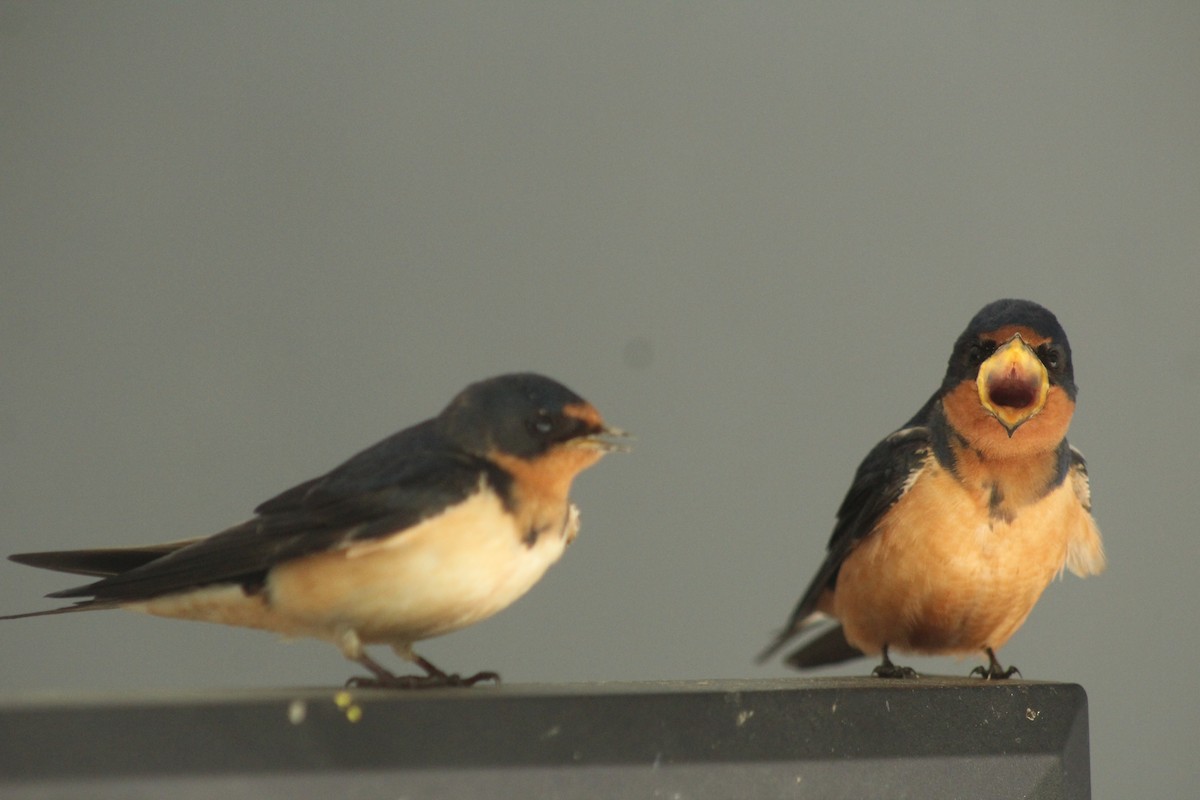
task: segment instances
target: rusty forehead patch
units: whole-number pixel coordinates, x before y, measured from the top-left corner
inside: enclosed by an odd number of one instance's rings
[[[1014,334],[1019,334],[1024,342],[1034,348],[1052,341],[1050,337],[1045,336],[1024,325],[1006,325],[994,331],[982,334],[981,339],[1002,343],[1008,341]]]
[[[597,409],[588,402],[569,404],[563,407],[563,411],[564,415],[578,419],[592,427],[603,427],[603,420]]]

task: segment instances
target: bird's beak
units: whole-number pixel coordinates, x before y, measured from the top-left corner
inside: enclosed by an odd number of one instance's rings
[[[977,382],[981,405],[1004,426],[1010,438],[1019,427],[1040,412],[1045,405],[1049,388],[1047,370],[1034,351],[1017,333],[980,365]]]
[[[627,441],[632,439],[631,435],[625,431],[611,426],[603,425],[600,430],[574,440],[575,444],[584,448],[598,450],[602,452],[629,452],[631,448]]]

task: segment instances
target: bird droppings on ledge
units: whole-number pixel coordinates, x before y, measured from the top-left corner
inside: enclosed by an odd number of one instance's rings
[[[305,701],[297,698],[290,703],[287,714],[289,722],[293,725],[299,725],[303,723],[307,716],[307,705]]]
[[[334,701],[338,708],[343,710],[347,720],[351,723],[356,723],[361,720],[363,714],[362,708],[353,702],[353,698],[350,692],[346,691],[340,691],[334,695]]]

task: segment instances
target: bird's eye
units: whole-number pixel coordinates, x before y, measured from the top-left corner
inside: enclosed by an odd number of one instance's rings
[[[981,342],[973,343],[968,351],[967,358],[971,366],[980,366],[995,350],[995,343]]]
[[[553,422],[546,410],[539,410],[536,417],[530,423],[531,430],[539,434],[544,435],[551,433],[554,427]]]
[[[1057,370],[1062,364],[1062,352],[1055,347],[1044,346],[1039,349],[1039,356],[1047,369],[1053,371]]]

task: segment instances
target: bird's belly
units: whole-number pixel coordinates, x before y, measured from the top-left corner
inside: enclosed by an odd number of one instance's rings
[[[563,553],[569,531],[557,525],[529,543],[495,495],[481,492],[462,504],[392,537],[360,542],[343,549],[316,554],[290,561],[271,569],[263,592],[248,596],[238,587],[226,586],[158,599],[139,608],[154,614],[260,628],[291,636],[307,636],[335,641],[351,629],[362,642],[404,644],[454,631],[495,614],[523,595]]]
[[[1062,487],[1021,510],[1011,522],[989,517],[986,507],[979,507],[962,493],[957,502],[945,502],[947,496],[955,497],[952,486],[937,487],[931,480],[923,492],[912,491],[896,506],[887,523],[848,556],[840,571],[833,599],[833,614],[842,621],[848,641],[868,653],[878,653],[884,645],[910,652],[963,654],[987,647],[1000,648],[1021,625],[1048,584],[1063,567],[1072,523],[1071,494]]]
[[[354,630],[363,642],[410,642],[454,631],[495,614],[526,593],[561,555],[566,542],[562,528],[546,531],[530,544],[494,495],[481,493],[458,507],[391,538],[357,544],[345,550],[321,554],[291,562],[271,571],[267,588],[271,606],[280,613],[336,635],[347,629]]]

